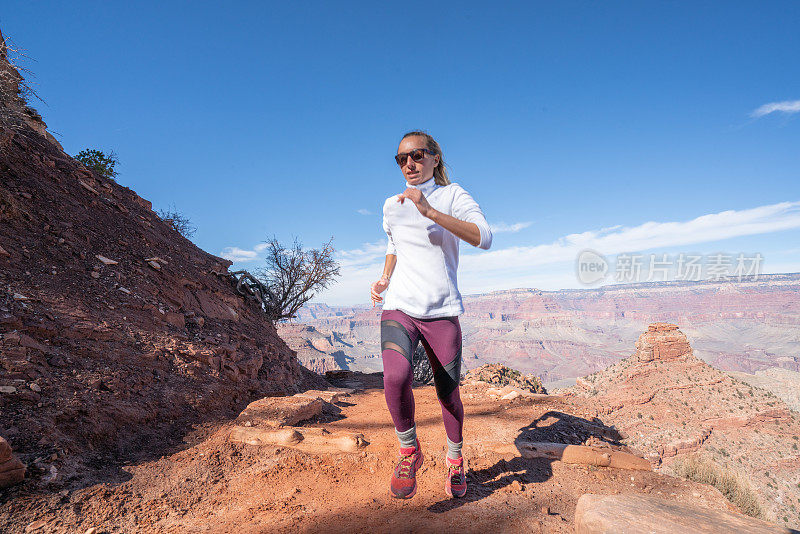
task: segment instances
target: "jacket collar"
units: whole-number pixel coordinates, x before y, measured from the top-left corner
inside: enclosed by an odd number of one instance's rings
[[[442,187],[435,183],[435,178],[431,177],[430,179],[423,183],[416,185],[406,183],[407,187],[419,189],[425,197],[428,197],[432,192],[440,187]]]

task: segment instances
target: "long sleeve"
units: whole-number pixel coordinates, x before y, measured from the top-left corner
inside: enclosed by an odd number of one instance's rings
[[[383,228],[386,233],[388,237],[388,242],[387,246],[386,255],[396,255],[396,248],[387,219],[385,212],[384,211],[383,218]]]
[[[493,236],[489,225],[479,205],[466,190],[457,184],[452,184],[451,187],[457,187],[454,197],[452,207],[452,215],[458,219],[476,224],[480,232],[481,239],[477,247],[488,251],[491,245]]]

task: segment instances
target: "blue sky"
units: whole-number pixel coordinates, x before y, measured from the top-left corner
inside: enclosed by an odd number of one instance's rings
[[[466,293],[514,287],[579,287],[573,262],[577,251],[588,247],[610,257],[621,252],[669,253],[762,253],[764,272],[800,272],[800,61],[800,3],[794,2],[457,3],[363,3],[163,2],[8,2],[0,19],[2,33],[32,59],[22,62],[35,74],[34,85],[47,104],[34,104],[71,155],[89,146],[117,152],[121,161],[119,181],[152,201],[156,209],[174,205],[198,226],[194,241],[207,251],[239,258],[235,266],[254,270],[260,263],[257,245],[273,235],[289,243],[295,235],[311,248],[333,238],[343,267],[340,282],[317,299],[336,304],[368,303],[368,283],[380,275],[386,238],[379,220],[384,198],[402,191],[404,181],[392,158],[403,131],[425,128],[440,141],[453,179],[471,192],[497,230],[491,251],[480,251],[462,242],[461,290]]]

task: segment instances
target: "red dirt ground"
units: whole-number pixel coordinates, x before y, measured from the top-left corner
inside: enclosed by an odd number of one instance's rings
[[[186,448],[160,459],[122,467],[122,472],[108,473],[109,480],[69,492],[19,495],[0,509],[0,522],[13,533],[43,525],[33,532],[83,532],[94,526],[101,532],[226,532],[259,533],[295,531],[304,532],[418,532],[450,530],[468,532],[572,532],[576,501],[584,493],[649,493],[719,509],[732,508],[714,488],[649,472],[575,466],[547,460],[525,460],[517,454],[493,451],[524,435],[547,441],[570,436],[579,441],[587,431],[580,407],[557,398],[504,401],[491,400],[478,385],[462,387],[466,413],[464,452],[469,464],[467,497],[458,501],[444,494],[444,432],[434,388],[427,386],[415,389],[417,423],[426,462],[418,474],[419,490],[413,500],[399,501],[388,496],[388,483],[396,457],[396,442],[377,375],[357,375],[344,385],[359,389],[339,404],[342,415],[310,422],[308,426],[323,426],[332,431],[362,432],[370,444],[360,453],[314,455],[283,447],[243,445],[226,441],[231,422],[207,424],[188,436]]]

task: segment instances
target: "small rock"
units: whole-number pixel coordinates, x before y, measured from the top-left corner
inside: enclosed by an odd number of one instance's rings
[[[98,531],[97,527],[89,527],[85,532],[85,534],[97,534],[98,532]]]
[[[541,513],[544,515],[550,515],[550,510],[549,506],[542,506],[541,509]]]
[[[10,255],[1,245],[0,247],[0,255],[5,256],[10,256]]]
[[[118,264],[118,262],[114,260],[108,258],[104,256],[98,254],[98,255],[94,256],[105,265],[114,265]]]
[[[19,301],[29,300],[29,297],[23,295],[18,293],[14,293],[13,295],[13,299]]]
[[[96,271],[92,271],[90,274],[91,277],[95,279],[99,279],[100,277],[100,273]]]
[[[32,199],[32,195],[30,193],[26,192],[21,192],[18,194],[24,198],[29,200]]]
[[[35,383],[31,383],[29,386],[31,390],[37,393],[39,393],[43,390],[42,389],[39,385]]]
[[[45,520],[37,520],[27,525],[25,529],[25,532],[32,532],[39,529],[43,527],[47,524]]]
[[[96,189],[95,189],[90,185],[82,180],[79,180],[79,184],[84,188],[89,191],[95,194],[95,195],[99,194]]]
[[[11,394],[15,394],[17,391],[16,387],[12,386],[0,386],[0,393]]]
[[[510,485],[510,489],[515,492],[522,492],[524,491],[524,487],[522,485],[519,480],[514,480]]]
[[[147,262],[153,261],[165,265],[169,263],[165,260],[159,257],[152,257],[144,259]]]
[[[507,394],[501,397],[502,400],[513,400],[520,396],[520,394],[516,391],[512,391]]]
[[[161,268],[161,264],[155,261],[147,261],[148,265],[152,267],[152,268],[156,270],[160,270]]]
[[[130,290],[124,287],[119,287],[118,290],[126,294],[130,294],[131,292]]]

